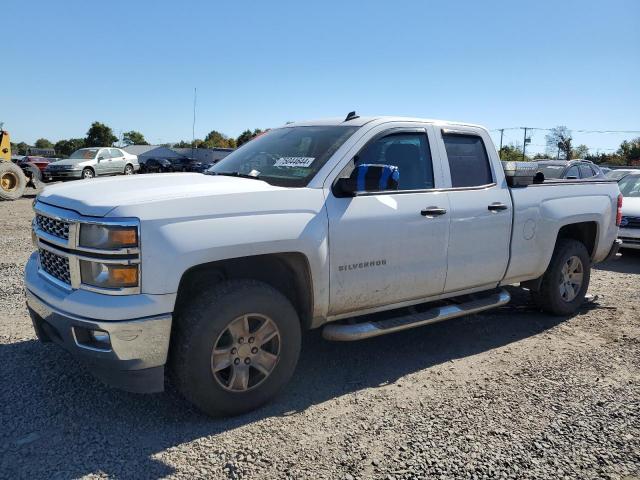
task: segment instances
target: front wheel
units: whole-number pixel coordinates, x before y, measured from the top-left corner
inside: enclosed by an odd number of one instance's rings
[[[94,171],[90,168],[85,168],[82,172],[82,178],[85,179],[90,179],[95,177],[95,175]]]
[[[214,416],[240,414],[254,409],[268,401],[288,382],[295,369],[300,351],[301,337],[300,323],[296,310],[284,295],[267,284],[251,280],[233,280],[217,284],[209,291],[199,292],[174,318],[176,328],[172,346],[171,365],[172,375],[178,388],[186,398],[207,414]]]
[[[589,285],[590,278],[591,262],[588,252],[584,244],[572,239],[559,239],[549,265],[541,283],[540,288],[537,292],[532,292],[534,300],[541,309],[552,314],[561,316],[570,315],[576,312],[582,304]]]

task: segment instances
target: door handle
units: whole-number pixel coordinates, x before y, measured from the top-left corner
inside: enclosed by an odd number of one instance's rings
[[[507,210],[508,208],[508,206],[502,203],[498,202],[491,203],[493,204],[488,205],[488,210],[491,211],[500,211]]]
[[[421,210],[421,215],[426,217],[427,216],[440,216],[446,214],[447,210],[443,208],[432,206]]]

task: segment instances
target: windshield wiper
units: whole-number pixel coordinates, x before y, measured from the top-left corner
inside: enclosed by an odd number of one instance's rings
[[[257,180],[264,181],[263,179],[259,178],[259,175],[252,175],[239,172],[236,171],[232,172],[214,172],[208,171],[203,173],[210,175],[230,176],[244,178],[253,179]]]

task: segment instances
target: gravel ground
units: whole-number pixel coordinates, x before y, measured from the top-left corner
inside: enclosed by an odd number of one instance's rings
[[[225,420],[210,419],[193,410],[174,391],[155,395],[136,395],[113,390],[93,379],[79,363],[58,347],[36,341],[24,304],[22,269],[32,249],[30,240],[31,198],[0,204],[0,478],[6,478],[282,478],[605,478],[640,479],[640,256],[624,255],[594,270],[590,292],[598,297],[573,318],[556,318],[536,312],[518,290],[513,304],[499,310],[353,344],[328,343],[315,331],[306,336],[299,367],[290,385],[273,403],[251,414]]]

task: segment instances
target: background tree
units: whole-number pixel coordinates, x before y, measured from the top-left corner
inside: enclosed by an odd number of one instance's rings
[[[43,149],[50,148],[54,148],[54,146],[51,141],[45,138],[39,138],[35,143],[34,147],[37,148]]]
[[[132,130],[123,134],[123,142],[125,146],[132,145],[149,145],[142,133]]]
[[[263,133],[263,130],[257,128],[252,131],[248,129],[244,131],[237,137],[236,142],[237,147],[241,147],[240,146],[254,138],[260,134]]]
[[[589,153],[589,148],[585,145],[583,143],[572,150],[572,158],[582,159],[587,157]]]
[[[192,146],[192,144],[193,143],[182,140],[180,142],[173,144],[173,148],[191,148]]]
[[[58,141],[54,146],[56,154],[64,156],[69,156],[75,151],[85,146],[85,140],[81,138],[70,138],[72,139],[62,140]]]
[[[27,155],[29,147],[30,146],[26,143],[24,142],[20,142],[14,145],[16,147],[12,146],[12,154],[17,155]]]
[[[213,129],[205,138],[203,144],[197,148],[236,148],[236,143],[235,139],[227,137],[227,136]]]
[[[93,122],[90,128],[87,132],[87,135],[85,139],[85,146],[90,147],[108,147],[113,145],[113,143],[117,141],[117,137],[113,133],[112,129],[103,123],[97,122]]]
[[[522,148],[517,145],[511,144],[502,147],[500,151],[500,159],[503,161],[523,161],[522,154]],[[525,156],[524,161],[531,161],[531,157]]]
[[[569,160],[572,158],[572,135],[570,130],[565,126],[558,126],[551,129],[545,137],[548,154],[553,158],[557,156]]]
[[[626,140],[621,143],[620,147],[616,153],[621,157],[625,158],[627,165],[636,165],[640,163],[640,137],[627,141]]]

